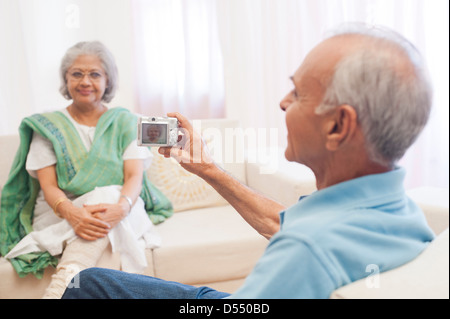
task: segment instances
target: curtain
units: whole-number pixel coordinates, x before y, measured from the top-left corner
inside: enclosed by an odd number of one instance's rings
[[[383,25],[396,30],[413,42],[423,54],[429,66],[434,88],[434,107],[429,123],[417,142],[413,145],[399,164],[408,170],[406,184],[407,188],[422,186],[448,187],[449,171],[449,126],[448,117],[449,101],[448,97],[449,77],[448,69],[449,55],[449,2],[445,0],[426,1],[422,0],[237,0],[218,0],[218,12],[220,36],[224,55],[226,116],[232,118],[240,119],[243,127],[262,128],[276,128],[279,133],[278,145],[283,148],[286,146],[286,132],[283,113],[279,108],[279,102],[292,87],[289,77],[294,73],[309,50],[326,36],[327,31],[345,22],[363,22]]]
[[[191,118],[216,118],[224,116],[224,86],[222,57],[217,30],[217,25],[215,1],[207,0],[192,0],[188,1],[178,0],[135,0],[133,4],[136,61],[135,66],[137,82],[137,108],[138,112],[149,115],[164,116],[168,112],[178,111]]]
[[[447,0],[172,0],[0,0],[0,127],[0,134],[16,134],[21,119],[34,113],[59,109],[69,104],[59,93],[59,62],[67,48],[79,41],[100,40],[110,48],[116,59],[119,70],[119,89],[110,106],[123,106],[141,114],[164,115],[169,111],[179,111],[191,118],[212,118],[223,117],[239,119],[243,128],[275,129],[278,133],[277,146],[284,148],[286,144],[286,132],[283,113],[279,108],[279,102],[292,87],[289,77],[294,73],[309,50],[321,40],[329,29],[347,21],[359,21],[388,26],[398,31],[414,42],[427,60],[434,86],[434,108],[427,128],[399,164],[408,170],[407,187],[426,186],[448,187],[449,171],[449,72],[449,4]]]
[[[57,110],[66,107],[70,102],[64,99],[58,90],[60,85],[59,72],[60,61],[68,48],[80,41],[100,40],[110,49],[115,57],[119,71],[119,90],[110,105],[134,109],[134,79],[132,75],[132,19],[130,2],[121,0],[0,0],[0,135],[16,134],[21,119],[34,113]]]

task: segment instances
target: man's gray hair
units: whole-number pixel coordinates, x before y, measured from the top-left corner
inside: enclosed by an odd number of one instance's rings
[[[355,109],[366,140],[368,150],[372,160],[385,165],[394,165],[414,142],[428,121],[432,103],[432,91],[425,65],[419,52],[410,42],[395,32],[379,27],[367,26],[359,24],[350,24],[337,29],[331,37],[346,35],[360,35],[364,44],[352,54],[342,59],[337,65],[333,76],[326,90],[322,104],[317,108],[316,112],[322,114],[340,105],[349,104]]]
[[[118,85],[118,72],[114,57],[104,44],[98,41],[93,41],[89,42],[80,42],[68,49],[61,62],[60,69],[60,76],[61,80],[60,93],[68,100],[72,99],[68,90],[66,74],[68,70],[73,64],[77,57],[84,55],[90,55],[98,57],[101,61],[102,65],[107,77],[107,85],[102,100],[107,103],[113,99]]]

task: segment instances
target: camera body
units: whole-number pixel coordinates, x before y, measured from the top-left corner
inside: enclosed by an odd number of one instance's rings
[[[168,147],[172,146],[176,144],[178,140],[178,121],[176,118],[166,117],[140,117],[138,120],[138,135],[137,142],[139,146],[145,146]]]

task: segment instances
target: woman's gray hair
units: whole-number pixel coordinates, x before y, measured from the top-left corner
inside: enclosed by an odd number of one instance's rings
[[[342,59],[337,65],[333,76],[326,90],[322,103],[316,110],[317,114],[322,114],[340,105],[349,104],[355,109],[366,140],[368,150],[372,160],[385,165],[394,165],[414,142],[428,121],[432,103],[432,91],[425,65],[419,52],[412,44],[400,35],[392,31],[378,27],[370,27],[358,24],[351,24],[340,28],[331,36],[352,35],[360,35],[364,44],[352,54]]]
[[[107,77],[107,85],[102,100],[107,103],[113,99],[118,85],[118,72],[114,57],[104,44],[98,41],[93,41],[91,42],[80,42],[68,49],[61,62],[60,69],[60,76],[61,80],[60,93],[68,100],[72,99],[68,90],[66,74],[68,70],[79,56],[84,55],[90,55],[98,57],[101,61],[102,65]]]

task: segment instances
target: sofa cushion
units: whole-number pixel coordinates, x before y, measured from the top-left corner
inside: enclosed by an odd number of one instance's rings
[[[26,277],[20,278],[8,260],[1,256],[0,261],[0,299],[28,299],[41,298],[50,282],[52,274],[56,271],[52,266],[45,269],[43,279],[38,279],[32,275],[27,275]]]
[[[253,268],[267,246],[268,241],[247,224],[243,219],[230,205],[218,207],[200,209],[178,213],[157,227],[162,239],[162,246],[153,250],[153,257],[155,276],[159,278],[190,284],[221,281],[246,277]]]
[[[172,158],[166,158],[158,153],[156,148],[152,148],[153,158],[152,163],[148,171],[148,175],[150,180],[157,188],[163,192],[172,203],[175,211],[176,212],[205,207],[227,205],[228,203],[208,184],[204,180],[182,168],[178,162]]]
[[[55,273],[55,268],[49,266],[45,269],[43,278],[39,279],[30,274],[22,278],[20,278],[8,260],[1,256],[0,261],[0,299],[37,299],[42,297],[51,280],[51,276]],[[100,258],[96,266],[100,267],[120,270],[120,254],[112,252],[111,244],[109,244]],[[147,270],[148,275],[153,275],[151,250],[147,250],[148,255],[147,258],[150,264]]]
[[[428,298],[433,299],[449,299],[449,229],[447,228],[416,258],[410,262],[390,271],[376,275],[378,278],[371,276],[352,283],[337,290],[331,295],[332,298],[365,299],[424,299]]]
[[[228,204],[213,188],[202,179],[197,176],[186,171],[173,158],[165,158],[159,154],[157,148],[152,148],[152,152],[154,156],[152,163],[147,172],[150,179],[171,201],[174,207],[175,212],[201,208],[219,206]],[[210,154],[216,163],[224,169],[230,174],[244,183],[246,183],[245,162],[243,156],[238,156],[239,151],[243,151],[238,146],[243,144],[241,140],[244,137],[240,135],[234,136],[234,130],[238,125],[238,121],[223,119],[217,119],[213,120],[196,120],[192,121],[195,130],[201,133],[204,141],[208,146]],[[234,154],[233,159],[226,158],[225,154]]]

